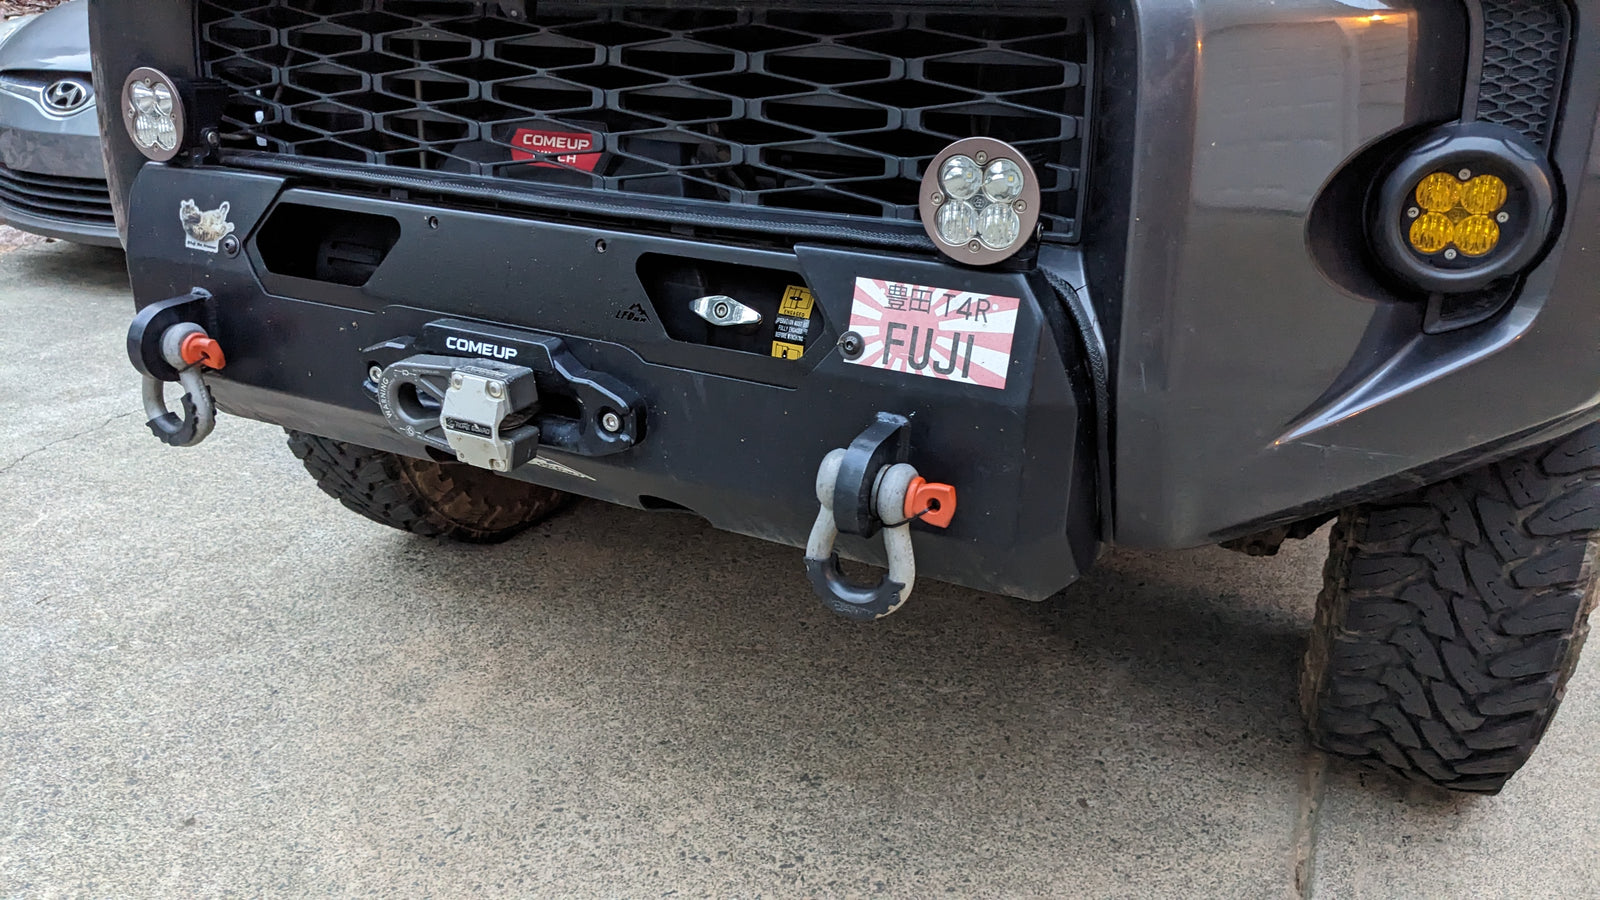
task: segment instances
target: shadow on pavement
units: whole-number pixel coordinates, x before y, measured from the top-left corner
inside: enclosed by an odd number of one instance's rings
[[[1289,883],[1305,754],[1295,699],[1297,668],[1315,585],[1302,578],[1320,545],[1295,550],[1303,559],[1265,564],[1216,549],[1163,557],[1112,553],[1097,571],[1048,604],[1029,604],[928,582],[897,617],[870,627],[828,615],[811,595],[795,550],[717,532],[698,521],[588,504],[501,548],[396,540],[382,566],[398,573],[408,614],[473,632],[460,649],[493,647],[472,663],[524,701],[495,709],[536,740],[556,707],[574,720],[590,774],[614,788],[645,773],[717,808],[738,804],[752,823],[828,830],[812,847],[857,854],[883,835],[911,828],[926,841],[916,858],[971,859],[974,839],[1002,845],[984,868],[1011,868],[1033,853],[1057,853],[1108,890],[1124,876],[1148,884],[1150,863],[1180,865],[1221,891]],[[446,702],[417,682],[415,702]],[[628,805],[632,790],[608,801]]]
[[[799,551],[715,531],[697,520],[587,504],[504,547],[479,548],[429,543],[396,547],[401,556],[430,553],[429,591],[453,591],[463,616],[493,615],[506,627],[532,635],[553,629],[597,639],[576,652],[629,661],[650,684],[678,681],[676,650],[692,647],[698,674],[715,683],[790,691],[820,719],[835,716],[841,696],[879,712],[920,707],[991,711],[1000,722],[1007,707],[1054,707],[1060,717],[1130,717],[1136,727],[1162,709],[1166,728],[1179,725],[1222,739],[1290,746],[1300,739],[1294,689],[1316,584],[1296,577],[1269,580],[1283,595],[1261,598],[1261,569],[1273,565],[1215,549],[1161,556],[1115,551],[1093,572],[1049,602],[1033,604],[925,581],[904,612],[877,625],[855,625],[829,616],[812,597],[800,569]],[[461,574],[492,569],[488,590]],[[1318,556],[1324,544],[1316,538],[1297,554]],[[562,548],[581,542],[582,553],[564,554]]]
[[[125,254],[119,249],[55,242],[48,244],[6,252],[16,254],[19,274],[36,285],[50,285],[90,292],[99,300],[105,291],[126,291],[128,284]],[[117,298],[128,303],[131,318],[132,304],[124,297]]]

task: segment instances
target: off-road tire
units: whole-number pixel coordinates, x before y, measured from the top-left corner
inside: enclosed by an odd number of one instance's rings
[[[500,476],[465,465],[411,458],[290,430],[288,434],[288,446],[324,491],[349,509],[383,525],[421,535],[478,543],[503,542],[561,509],[571,498],[570,494]]]
[[[1600,549],[1600,424],[1407,496],[1347,509],[1337,520],[1301,684],[1302,703],[1314,743],[1326,751],[1452,790],[1495,794],[1530,757],[1554,716],[1579,656],[1596,599],[1597,553]]]

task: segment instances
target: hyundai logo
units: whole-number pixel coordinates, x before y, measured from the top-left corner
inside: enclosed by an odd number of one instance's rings
[[[86,82],[72,77],[51,83],[44,91],[43,98],[46,105],[52,112],[63,114],[75,113],[87,106],[91,98],[91,88]]]

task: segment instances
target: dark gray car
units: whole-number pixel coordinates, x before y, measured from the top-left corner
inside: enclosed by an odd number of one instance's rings
[[[87,21],[87,0],[76,0],[48,12],[28,18],[21,24],[0,25],[0,221],[33,233],[89,244],[120,247],[106,183],[92,82]]]
[[[290,447],[322,489],[369,519],[421,535],[504,541],[560,509],[564,494],[700,516],[716,527],[806,548],[793,559],[827,608],[866,623],[899,610],[921,577],[1042,601],[1086,571],[1103,545],[1172,550],[1217,542],[1258,556],[1335,523],[1302,682],[1303,709],[1318,746],[1429,784],[1494,793],[1527,761],[1559,705],[1600,595],[1600,131],[1600,0],[882,0],[543,0],[93,0],[92,26],[107,148],[138,312],[128,337],[152,433],[173,446],[203,441],[218,409],[290,428]],[[888,568],[874,582],[853,582],[839,566],[847,555]],[[740,566],[684,548],[684,567]],[[1092,599],[1081,594],[1059,614],[1066,629]],[[182,414],[167,410],[162,390],[183,386]],[[596,570],[594,603],[608,602],[608,572]]]

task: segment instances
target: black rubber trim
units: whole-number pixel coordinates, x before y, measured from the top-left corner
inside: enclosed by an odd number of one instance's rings
[[[1093,384],[1096,437],[1098,489],[1101,534],[1114,535],[1114,502],[1112,477],[1110,367],[1096,315],[1076,289],[1059,275],[1047,268],[1041,268],[1042,272],[1073,320],[1081,338],[1080,347]]]

